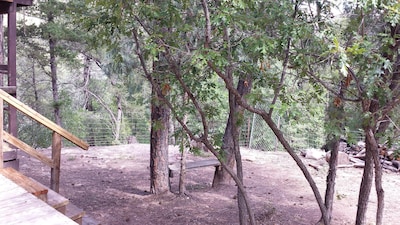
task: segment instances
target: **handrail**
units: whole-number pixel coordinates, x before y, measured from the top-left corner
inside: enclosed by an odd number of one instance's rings
[[[61,151],[62,136],[84,150],[88,150],[89,146],[87,143],[80,139],[61,127],[40,114],[28,106],[18,100],[3,90],[0,89],[0,168],[4,167],[3,166],[3,140],[22,150],[34,157],[38,159],[45,164],[51,168],[50,188],[59,193],[60,175]],[[7,102],[9,106],[11,106],[15,108],[48,128],[53,131],[52,138],[52,155],[51,159],[42,154],[27,144],[3,130],[3,101]]]
[[[51,130],[59,134],[73,143],[84,150],[88,150],[89,146],[88,144],[75,136],[50,120],[40,114],[28,106],[21,102],[17,99],[10,95],[6,92],[0,89],[0,98],[1,98],[9,104],[13,106],[20,111],[40,123],[47,127]]]
[[[3,137],[5,141],[22,150],[32,156],[41,161],[50,167],[54,167],[54,163],[52,159],[49,158],[41,153],[37,151],[33,148],[24,142],[13,136],[7,132],[3,130]]]

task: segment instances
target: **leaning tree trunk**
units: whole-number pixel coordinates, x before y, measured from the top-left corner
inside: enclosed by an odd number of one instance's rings
[[[223,142],[222,149],[224,152],[225,161],[228,167],[233,168],[235,164],[235,150],[234,143],[235,138],[233,132],[236,129],[238,133],[241,128],[236,126],[233,122],[233,116],[243,115],[244,109],[236,103],[235,103],[233,107],[233,111],[229,115],[226,126],[225,131],[223,138]],[[216,186],[223,184],[227,184],[232,179],[225,169],[220,169],[222,170],[217,171],[213,184]],[[237,85],[237,89],[241,96],[243,96],[249,93],[251,89],[251,82],[250,78],[240,78]]]
[[[150,187],[151,193],[156,194],[161,194],[169,192],[168,155],[168,131],[170,112],[169,108],[162,102],[162,96],[158,96],[153,86],[152,91],[153,99],[151,105],[151,130],[150,153],[150,178],[151,182]]]
[[[239,144],[239,135],[240,127],[238,123],[238,117],[241,116],[238,111],[239,107],[236,103],[234,95],[231,92],[229,95],[230,115],[228,123],[231,129],[230,133],[231,133],[233,148],[233,152],[235,157],[236,163],[236,169],[238,178],[243,185],[243,169],[241,156]],[[255,217],[247,211],[246,203],[244,197],[244,195],[238,187],[237,192],[238,199],[239,219],[241,225],[247,224],[249,220],[254,222],[254,218],[250,219],[249,217]],[[243,109],[242,112],[243,114]]]
[[[377,202],[376,223],[376,225],[381,225],[383,224],[383,220],[384,198],[384,191],[382,185],[382,166],[380,162],[379,155],[378,147],[378,143],[371,129],[367,134],[366,132],[366,138],[371,146],[374,165],[375,171],[375,186],[377,197],[378,202]]]

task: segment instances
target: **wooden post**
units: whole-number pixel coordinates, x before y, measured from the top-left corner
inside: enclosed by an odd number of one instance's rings
[[[16,29],[16,22],[17,4],[15,1],[11,3],[8,14],[8,63],[8,82],[7,86],[16,86]],[[17,135],[17,111],[15,107],[9,105],[9,116],[8,120],[9,126],[9,133],[15,137],[19,137]],[[13,93],[12,96],[16,98],[16,93]]]
[[[50,188],[53,190],[58,193],[59,192],[60,180],[60,173],[61,153],[61,135],[55,132],[53,132],[52,143],[52,159],[54,164],[52,168],[51,169],[51,173]]]
[[[3,138],[3,100],[4,99],[0,98],[0,169],[3,168],[3,143],[4,145]]]

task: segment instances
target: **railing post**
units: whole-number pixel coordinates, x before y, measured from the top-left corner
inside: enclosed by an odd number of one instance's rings
[[[0,98],[0,169],[3,168],[3,147],[4,143],[3,136],[3,119],[4,121],[3,117],[4,116],[3,114],[4,110],[3,105],[3,100],[4,99]]]
[[[60,180],[60,173],[61,153],[61,135],[55,132],[53,132],[52,139],[52,159],[54,164],[52,168],[51,169],[51,173],[50,188],[56,192],[58,193],[59,192]]]

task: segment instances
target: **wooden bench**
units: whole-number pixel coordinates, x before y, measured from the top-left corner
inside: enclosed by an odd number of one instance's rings
[[[218,170],[220,170],[221,166],[220,162],[216,159],[204,159],[206,160],[202,160],[186,162],[186,170],[199,168],[212,166],[216,167],[215,168],[214,178],[217,174]],[[169,176],[170,178],[174,177],[174,172],[180,172],[180,168],[181,164],[180,162],[177,162],[170,164],[168,168],[169,168]],[[214,186],[214,185],[215,184],[211,185]]]
[[[207,160],[202,160],[196,161],[186,162],[186,168],[187,170],[192,169],[205,167],[212,166],[216,167],[216,170],[218,170],[221,165],[219,161],[216,159],[205,159]],[[176,172],[178,172],[179,174],[180,168],[180,162],[176,162],[169,165],[169,177],[173,177],[173,173]]]

